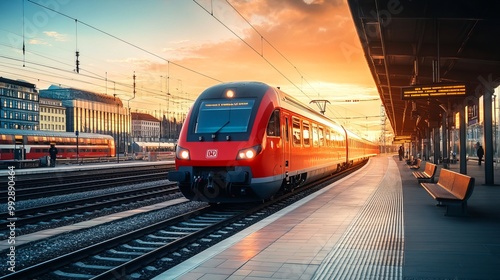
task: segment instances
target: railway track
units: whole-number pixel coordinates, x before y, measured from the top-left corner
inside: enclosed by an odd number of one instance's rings
[[[149,165],[141,165],[123,166],[110,164],[109,166],[115,168],[89,169],[79,169],[76,167],[73,169],[67,169],[51,168],[50,172],[42,173],[32,173],[15,177],[17,182],[19,186],[30,185],[32,180],[36,180],[39,182],[46,179],[45,183],[50,183],[54,181],[63,182],[61,181],[69,182],[78,180],[81,175],[102,176],[104,177],[109,176],[110,170],[114,173],[140,172],[141,171],[148,172],[152,170],[163,169],[174,166],[174,163],[158,162],[157,164]],[[0,178],[0,183],[8,182],[5,178]]]
[[[69,219],[73,216],[82,216],[86,213],[90,213],[107,208],[124,205],[131,203],[136,203],[150,199],[165,196],[180,192],[174,183],[165,185],[144,187],[136,189],[115,193],[111,193],[102,195],[47,205],[26,209],[16,211],[16,226],[19,232],[23,233],[23,226],[36,224],[42,222],[49,223],[52,221],[57,221],[62,218]],[[0,228],[6,229],[9,222],[9,213],[0,213]],[[1,235],[6,232],[0,231]],[[46,228],[51,226],[45,226]]]
[[[85,176],[80,181],[49,185],[50,186],[42,185],[41,187],[21,188],[16,187],[16,199],[19,201],[66,194],[95,190],[128,184],[141,183],[149,181],[164,180],[168,171],[158,171],[155,173],[137,174],[125,176],[121,176],[118,174],[114,174],[115,177],[94,179],[89,180],[89,178]],[[0,197],[1,200],[3,196],[7,197],[7,191],[2,191]]]
[[[200,241],[201,236],[220,239],[224,237],[224,228],[249,214],[240,209],[225,210],[207,206],[196,210],[156,224],[102,242],[19,271],[1,279],[30,279],[34,276],[38,279],[120,279],[133,271],[142,267],[144,263],[149,263],[156,260],[160,256],[176,255],[175,252],[194,242]]]
[[[306,186],[272,201],[257,205],[240,205],[225,208],[214,206],[207,206],[196,210],[102,242],[55,258],[1,277],[0,279],[103,279],[125,279],[129,277],[136,279],[148,279],[156,274],[154,267],[159,266],[164,270],[175,265],[231,235],[306,196],[312,192],[316,191],[331,183],[332,179],[315,182],[314,186]],[[336,175],[335,179],[345,176],[347,171]]]

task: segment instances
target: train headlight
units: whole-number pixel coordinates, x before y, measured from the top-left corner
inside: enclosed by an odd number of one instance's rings
[[[249,148],[243,149],[239,151],[238,152],[237,156],[237,160],[250,159],[252,159],[262,151],[261,145],[256,145],[256,146]]]
[[[176,151],[176,157],[179,159],[190,160],[190,153],[188,149],[183,148],[179,146],[177,146]]]

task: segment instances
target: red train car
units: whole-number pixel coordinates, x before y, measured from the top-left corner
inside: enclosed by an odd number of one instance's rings
[[[28,130],[4,129],[0,129],[0,160],[25,159],[38,159],[47,156],[50,144],[54,143],[58,149],[57,158],[67,158],[69,159],[77,157],[77,147],[76,143],[77,139],[75,133],[69,132],[44,131]],[[110,157],[115,156],[115,143],[112,136],[92,133],[79,133],[78,140],[78,154],[79,158],[87,158]]]
[[[377,146],[347,131],[343,127],[311,109],[280,90],[259,82],[235,82],[217,85],[205,90],[195,102],[184,123],[176,149],[176,170],[168,174],[169,180],[178,182],[179,187],[185,197],[191,200],[204,201],[212,203],[231,203],[266,200],[281,190],[287,191],[307,182],[329,175],[378,153]]]

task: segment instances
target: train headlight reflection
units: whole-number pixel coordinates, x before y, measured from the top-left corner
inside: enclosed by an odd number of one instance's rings
[[[182,159],[189,160],[190,158],[190,153],[188,149],[183,148],[179,146],[177,146],[176,151],[176,156],[178,159]]]
[[[239,151],[237,156],[237,160],[250,159],[252,159],[261,152],[262,149],[260,145],[256,145],[256,146],[249,148],[243,149]]]

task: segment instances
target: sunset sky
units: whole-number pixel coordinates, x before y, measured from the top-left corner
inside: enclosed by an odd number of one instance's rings
[[[133,111],[148,112],[159,117],[159,112],[187,112],[194,100],[206,88],[221,82],[256,80],[278,87],[307,104],[314,99],[326,99],[330,101],[326,115],[372,141],[380,136],[380,117],[381,103],[356,33],[346,0],[193,0],[1,0],[0,5],[0,76],[11,79],[18,79],[33,83],[41,90],[53,84],[112,95],[116,94]],[[79,73],[76,72],[75,51],[79,52]],[[133,100],[133,78],[134,72],[136,77],[136,94]],[[357,104],[346,100],[361,100]]]

